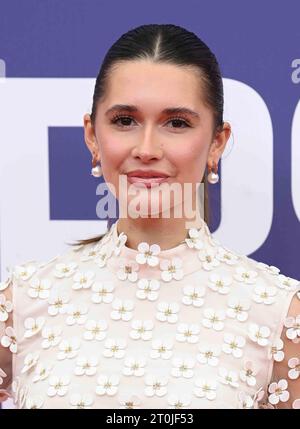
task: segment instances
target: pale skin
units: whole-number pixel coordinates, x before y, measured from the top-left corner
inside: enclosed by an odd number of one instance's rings
[[[113,184],[118,194],[118,185],[119,175],[137,169],[152,169],[162,171],[169,175],[168,183],[193,183],[201,182],[206,166],[211,170],[215,171],[231,133],[230,123],[225,122],[222,129],[214,133],[213,109],[205,104],[203,88],[196,70],[143,60],[126,62],[119,65],[111,72],[105,99],[97,105],[97,112],[94,128],[89,114],[84,114],[84,124],[85,142],[92,155],[92,164],[100,163],[105,181]],[[187,236],[186,225],[186,218],[183,212],[182,218],[168,217],[120,218],[119,227],[128,237],[126,246],[136,249],[140,242],[145,241],[150,244],[156,243],[164,250],[174,247]],[[191,114],[162,114],[164,108],[184,106],[196,113],[198,117]],[[137,111],[118,110],[107,114],[108,109],[117,104],[136,106]],[[123,117],[114,124],[110,122],[116,114]]]

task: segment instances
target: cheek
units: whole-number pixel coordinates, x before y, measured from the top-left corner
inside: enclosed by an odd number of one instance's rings
[[[102,139],[101,142],[101,158],[104,160],[102,161],[107,163],[113,167],[123,161],[124,157],[126,156],[126,152],[125,145],[122,145],[120,139],[114,138],[108,138],[106,139]]]
[[[100,147],[100,151],[102,167],[104,176],[106,181],[110,181],[115,184],[116,180],[118,180],[118,175],[120,171],[121,166],[124,161],[128,156],[128,151],[125,146],[121,144],[122,142],[118,139],[113,137],[105,138],[102,137]]]
[[[195,181],[201,177],[204,171],[206,163],[208,151],[208,145],[207,141],[203,141],[198,138],[189,142],[185,142],[182,146],[177,149],[175,153],[171,154],[169,159],[176,165],[178,176],[186,178],[190,177],[192,179],[189,181]]]

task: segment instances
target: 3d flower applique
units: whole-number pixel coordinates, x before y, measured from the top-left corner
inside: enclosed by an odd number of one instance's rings
[[[120,394],[119,395],[118,400],[121,406],[118,408],[123,409],[138,409],[142,408],[140,406],[142,403],[141,397],[136,394],[122,392],[124,393]]]
[[[110,375],[110,376],[103,374],[102,374],[97,378],[97,382],[96,393],[97,395],[102,396],[104,395],[113,396],[117,393],[119,385],[120,380],[118,376],[114,374]]]
[[[152,349],[150,353],[150,357],[153,359],[157,359],[159,358],[166,359],[170,359],[170,358],[173,354],[173,341],[169,339],[154,339],[152,342]]]
[[[58,376],[54,375],[49,377],[48,384],[49,382],[49,387],[47,391],[47,393],[49,397],[53,397],[57,395],[63,397],[61,396],[65,396],[68,391],[69,386],[70,382],[70,377],[66,375],[64,376]]]
[[[136,256],[136,262],[141,265],[146,264],[150,266],[150,267],[154,267],[158,265],[159,264],[159,260],[158,255],[160,254],[161,250],[160,246],[156,244],[149,245],[149,244],[145,242],[140,242],[137,249],[139,253]]]
[[[176,323],[178,319],[179,305],[175,302],[171,303],[163,302],[159,302],[157,305],[157,310],[156,317],[159,321],[164,322],[172,323]]]
[[[200,326],[197,324],[178,323],[177,328],[176,340],[180,342],[185,342],[193,344],[197,342],[198,342],[199,338]]]
[[[25,329],[24,338],[29,338],[35,335],[40,332],[44,325],[46,320],[44,316],[43,318],[42,316],[35,319],[30,317],[25,319],[24,324]]]
[[[47,363],[40,363],[42,362],[38,363],[35,369],[34,377],[33,378],[33,382],[35,383],[42,380],[46,379],[50,374],[53,367],[53,364]]]
[[[112,302],[114,297],[113,292],[115,288],[115,287],[112,281],[97,281],[93,284],[92,289],[92,293],[93,291],[91,298],[93,303],[98,304],[103,303],[108,304]]]
[[[50,293],[50,289],[52,284],[51,280],[47,278],[45,278],[41,279],[36,277],[32,279],[31,279],[29,283],[29,289],[28,287],[27,293],[30,297],[35,299],[36,298],[45,299],[49,298]]]
[[[265,326],[258,326],[257,324],[251,323],[248,327],[249,332],[248,333],[249,338],[254,342],[261,346],[265,346],[269,344],[269,337],[271,332],[269,327]]]
[[[58,345],[61,340],[61,336],[62,330],[61,326],[53,326],[49,327],[44,327],[42,331],[42,338],[43,336],[42,347],[44,349],[48,349],[57,345]]]
[[[220,261],[216,258],[216,250],[212,249],[203,249],[198,252],[198,256],[199,260],[202,262],[202,268],[207,271],[211,271],[212,270],[220,265]]]
[[[231,266],[236,265],[240,260],[240,256],[223,246],[219,246],[217,250],[217,252],[215,256],[217,260]]]
[[[1,337],[1,345],[4,347],[9,348],[9,350],[13,353],[17,353],[18,346],[17,345],[17,341],[16,334],[14,328],[10,327],[6,327],[4,333],[6,334]]]
[[[265,392],[262,387],[258,387],[260,388],[252,395],[253,403],[254,403],[253,406],[254,409],[259,409],[261,404],[262,404],[262,400],[263,400],[265,396]],[[270,403],[269,405],[273,408],[273,405],[272,407]]]
[[[236,388],[239,387],[238,379],[238,375],[237,372],[230,370],[227,369],[223,367],[220,367],[218,371],[219,375],[219,380],[222,384],[229,385],[232,387]]]
[[[17,404],[21,409],[25,405],[29,390],[29,386],[22,383],[21,378],[18,376],[13,379],[12,384],[13,400],[14,404]]]
[[[90,376],[96,374],[97,370],[98,363],[98,359],[96,355],[92,355],[88,356],[81,356],[77,357],[76,364],[76,366],[74,370],[75,375],[82,376],[80,375],[85,375]]]
[[[36,366],[40,356],[40,353],[38,352],[34,352],[26,355],[24,359],[24,365],[21,371],[21,373],[23,373],[27,372]]]
[[[146,359],[142,356],[127,356],[124,361],[123,374],[127,376],[135,376],[139,377],[144,375],[145,373]]]
[[[246,394],[244,391],[240,391],[239,393],[238,391],[238,409],[253,409],[254,407],[254,401],[251,395]]]
[[[199,344],[198,346],[199,352],[196,356],[199,363],[203,364],[207,364],[214,367],[218,365],[219,361],[219,357],[221,352],[220,346],[214,345],[205,345]]]
[[[232,296],[231,298],[230,296],[227,303],[228,307],[226,311],[226,315],[230,318],[235,318],[240,322],[245,322],[248,318],[248,309],[249,311],[251,305],[249,300],[244,298],[241,298],[236,296]]]
[[[217,331],[221,331],[224,327],[225,314],[224,310],[215,310],[211,308],[208,308],[204,309],[204,317],[202,321],[203,326],[207,328],[211,328]]]
[[[160,261],[161,277],[165,282],[168,282],[172,280],[172,279],[176,280],[180,280],[183,278],[184,274],[183,267],[183,263],[182,259],[178,257],[175,257],[170,260],[164,259]]]
[[[168,377],[166,376],[162,376],[151,374],[146,374],[144,381],[146,385],[144,392],[147,397],[151,397],[156,396],[161,397],[167,394]]]
[[[26,409],[38,409],[42,408],[44,403],[44,399],[43,397],[39,395],[34,395],[36,396],[28,397],[27,396],[26,403]]]
[[[284,321],[284,326],[287,328],[286,333],[286,337],[296,343],[300,342],[300,315],[299,315],[295,317],[291,316],[286,317]]]
[[[104,344],[104,348],[103,353],[102,351],[103,356],[110,358],[113,357],[119,359],[123,358],[125,354],[125,350],[127,346],[126,340],[122,338],[107,338]]]
[[[58,278],[68,278],[72,276],[74,274],[78,267],[78,264],[75,262],[71,262],[73,261],[66,263],[59,263],[55,265],[55,267],[54,276]]]
[[[37,270],[35,265],[30,264],[26,266],[18,265],[17,264],[14,268],[14,276],[18,279],[25,281],[29,280],[32,276]]]
[[[86,248],[82,253],[80,257],[80,261],[85,262],[95,259],[97,257],[99,249],[99,244],[97,244],[89,248]]]
[[[67,315],[68,313],[68,315],[66,319],[66,324],[70,326],[75,325],[73,324],[83,325],[86,321],[87,320],[88,306],[84,304],[72,304],[68,306]]]
[[[120,299],[115,299],[112,303],[112,309],[113,309],[110,314],[111,318],[114,320],[120,320],[127,321],[131,320],[133,316],[133,312],[132,311],[134,308],[134,301],[127,299],[122,300]]]
[[[203,237],[201,229],[192,228],[188,230],[188,234],[189,238],[186,238],[185,241],[188,247],[190,248],[194,248],[198,250],[202,249],[204,246]]]
[[[288,277],[282,274],[279,274],[275,279],[275,283],[274,283],[279,289],[283,289],[287,291],[287,292],[292,291],[297,289],[297,288],[300,284],[300,282],[296,279]]]
[[[135,261],[126,259],[122,257],[119,261],[119,268],[116,274],[117,274],[118,279],[122,280],[123,281],[128,280],[131,282],[136,282],[138,279],[139,264]]]
[[[0,291],[3,291],[9,287],[9,286],[12,282],[12,277],[10,276],[8,276],[4,281],[0,282]]]
[[[59,344],[59,353],[57,354],[57,358],[58,360],[71,359],[77,356],[80,346],[81,343],[79,338],[78,337],[74,337],[70,339],[67,339],[69,340],[63,339]]]
[[[271,266],[262,262],[256,262],[256,267],[261,270],[264,271],[268,272],[268,273],[276,276],[280,273],[280,269],[279,268],[275,266]]]
[[[276,339],[274,343],[269,347],[268,352],[268,358],[270,359],[274,359],[274,361],[279,362],[281,362],[284,358],[284,354],[283,350],[284,344],[280,337],[277,339]]]
[[[94,259],[95,264],[100,268],[102,268],[106,266],[107,262],[112,255],[113,250],[112,249],[111,247],[107,245],[103,245],[99,251],[97,255]]]
[[[255,284],[258,278],[258,274],[257,271],[252,270],[245,267],[241,265],[240,265],[235,268],[235,272],[233,275],[235,279],[235,280],[248,284]]]
[[[292,405],[292,409],[300,409],[300,398],[297,398],[297,399],[293,401]]]
[[[293,380],[299,379],[298,378],[300,374],[300,360],[298,357],[294,357],[288,360],[288,367],[290,368],[288,372],[288,377]]]
[[[177,378],[181,377],[186,378],[192,378],[194,374],[195,360],[192,358],[187,357],[183,358],[179,357],[174,357],[172,360],[172,365],[171,374],[172,376]]]
[[[288,387],[288,382],[284,379],[282,379],[277,382],[279,383],[275,382],[271,383],[268,387],[268,391],[270,394],[268,398],[268,400],[272,405],[276,405],[280,402],[287,402],[289,399],[289,393],[287,389]]]
[[[217,254],[218,251],[218,247],[219,249],[222,245],[220,241],[215,238],[211,235],[207,237],[207,241],[208,245],[216,251]]]
[[[50,295],[48,301],[49,304],[48,309],[48,314],[52,316],[55,316],[59,314],[65,314],[67,311],[68,307],[68,303],[70,299],[70,297],[68,293],[61,291],[53,291]]]
[[[193,392],[197,397],[201,398],[205,398],[209,400],[213,400],[216,399],[217,393],[216,391],[218,386],[216,381],[214,380],[205,379],[198,377],[197,377],[194,382],[195,388],[194,386]]]
[[[208,287],[212,290],[221,294],[225,294],[229,293],[230,289],[230,285],[232,284],[232,279],[230,276],[226,275],[221,276],[220,274],[215,273],[211,273],[209,276]]]
[[[160,288],[160,284],[159,280],[155,279],[152,279],[142,278],[138,281],[137,285],[138,289],[136,291],[136,297],[142,300],[144,300],[155,301],[158,297],[158,291]]]
[[[4,322],[8,319],[9,315],[8,313],[10,313],[13,309],[13,303],[8,300],[7,300],[5,295],[4,294],[0,294],[0,322]]]
[[[167,398],[167,402],[169,405],[168,409],[183,409],[188,408],[188,407],[191,403],[192,399],[191,395],[183,393],[171,393]]]
[[[76,290],[87,289],[91,287],[94,281],[95,273],[94,271],[88,270],[90,271],[80,272],[77,271],[74,275],[73,278],[74,283],[72,285],[72,289]]]
[[[243,369],[240,372],[240,378],[243,382],[247,383],[248,386],[255,386],[257,381],[256,376],[259,371],[259,369],[257,365],[253,362],[249,360],[245,360],[243,365]]]
[[[242,357],[243,353],[243,347],[245,346],[246,342],[245,338],[241,336],[236,336],[232,334],[228,333],[224,333],[224,342],[222,346],[222,348],[223,352],[227,354],[231,354],[235,357],[238,358]]]
[[[107,324],[106,320],[97,320],[99,321],[93,320],[88,320],[85,325],[85,329],[86,329],[83,335],[84,339],[89,341],[94,340],[101,341],[106,337],[107,333],[108,324]]]
[[[272,286],[267,286],[259,284],[260,285],[256,285],[254,290],[253,299],[256,303],[262,303],[268,305],[273,304],[275,301],[275,297],[277,294],[277,288]]]
[[[72,393],[69,398],[69,401],[73,409],[91,409],[94,402],[94,399],[92,395],[88,393],[82,393],[84,394],[78,393]]]
[[[135,340],[141,339],[145,341],[147,341],[151,339],[153,334],[152,329],[153,331],[154,324],[152,320],[133,320],[131,323],[132,330],[129,333],[130,338],[134,339]]]
[[[205,296],[206,290],[204,286],[195,286],[191,285],[187,284],[189,285],[184,286],[182,290],[183,292],[182,302],[186,305],[191,305],[197,308],[201,307],[204,303],[204,301],[203,297]]]
[[[116,257],[117,256],[120,254],[120,253],[127,240],[127,235],[123,232],[121,232],[118,237],[115,247],[113,251]]]

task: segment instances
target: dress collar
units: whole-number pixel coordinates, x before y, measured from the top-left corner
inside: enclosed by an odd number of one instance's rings
[[[100,266],[102,265],[101,258],[103,258],[103,266],[107,265],[110,269],[118,271],[120,267],[128,266],[128,264],[133,264],[134,269],[138,269],[140,275],[147,275],[155,277],[156,273],[164,270],[164,266],[168,267],[167,272],[180,266],[182,267],[184,274],[195,271],[201,267],[201,263],[199,259],[199,253],[203,252],[210,259],[210,252],[212,248],[216,251],[219,242],[213,239],[212,235],[205,221],[201,218],[200,227],[187,229],[186,238],[176,246],[162,251],[159,246],[160,245],[144,242],[139,243],[136,249],[130,248],[126,246],[127,236],[124,232],[118,232],[118,228],[119,219],[114,223],[109,230],[96,246],[98,251],[102,255],[100,259]]]
[[[205,242],[207,240],[214,241],[211,234],[209,229],[205,221],[201,217],[200,222],[200,227],[187,229],[186,238],[174,247],[167,249],[161,250],[158,244],[151,244],[144,242],[139,243],[137,249],[130,248],[126,245],[127,239],[127,235],[123,232],[118,233],[119,225],[119,219],[113,224],[110,231],[113,244],[114,248],[116,249],[115,253],[118,254],[122,251],[122,255],[135,258],[138,253],[140,253],[140,246],[145,248],[144,243],[149,247],[155,246],[155,248],[159,251],[159,255],[163,258],[166,258],[174,256],[179,253],[182,253],[183,250],[187,248],[194,248],[200,250]]]

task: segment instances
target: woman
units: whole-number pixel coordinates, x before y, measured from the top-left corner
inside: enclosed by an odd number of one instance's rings
[[[105,58],[96,81],[91,115],[84,115],[85,141],[92,155],[92,173],[97,177],[102,174],[116,197],[128,211],[127,216],[120,217],[103,236],[85,240],[47,263],[30,262],[14,267],[8,279],[1,284],[1,340],[0,355],[2,398],[13,396],[17,408],[299,408],[300,396],[299,342],[300,287],[298,281],[280,274],[280,270],[227,249],[213,238],[207,224],[207,204],[204,217],[176,211],[188,203],[189,209],[197,204],[198,186],[203,178],[207,194],[207,182],[217,183],[218,164],[230,135],[230,125],[223,121],[223,86],[218,64],[212,52],[196,35],[174,25],[145,25],[127,32],[111,47]],[[171,193],[172,185],[181,191],[186,184],[194,185],[182,193]],[[132,189],[139,192],[138,210]]]

